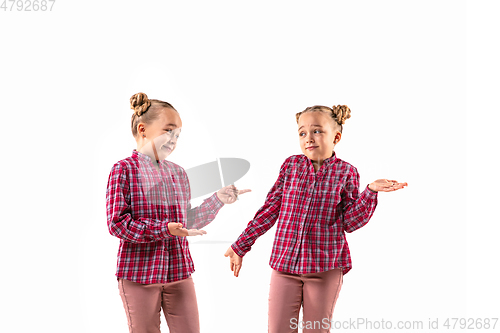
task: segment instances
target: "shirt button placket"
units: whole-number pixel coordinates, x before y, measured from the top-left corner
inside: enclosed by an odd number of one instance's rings
[[[301,236],[304,228],[303,226],[305,222],[307,213],[307,204],[302,210],[302,215],[299,224],[299,232]]]

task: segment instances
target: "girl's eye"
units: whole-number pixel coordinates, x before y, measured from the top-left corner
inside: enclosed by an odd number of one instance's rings
[[[164,129],[165,131],[171,134],[175,131],[172,129]],[[174,135],[176,136],[174,137],[179,138],[180,134],[181,133],[176,132],[179,133]]]
[[[298,134],[300,135],[298,136],[302,136],[306,133],[302,132]]]
[[[316,130],[313,132],[317,133],[321,133],[321,131],[320,130]]]

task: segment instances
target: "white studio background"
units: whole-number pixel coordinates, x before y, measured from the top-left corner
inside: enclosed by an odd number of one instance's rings
[[[300,154],[294,114],[313,104],[346,104],[353,110],[336,151],[338,156],[359,168],[362,188],[375,179],[386,178],[409,182],[409,187],[394,193],[379,193],[379,204],[369,224],[348,236],[354,267],[346,277],[334,314],[335,320],[422,321],[426,330],[428,319],[499,317],[498,258],[498,159],[493,158],[497,150],[498,90],[497,6],[495,1],[229,1],[56,1],[51,12],[8,10],[0,9],[2,43],[0,85],[4,140],[2,195],[2,301],[1,332],[127,332],[126,319],[114,276],[118,243],[106,229],[105,196],[107,178],[113,163],[130,155],[135,146],[130,130],[129,96],[140,91],[174,104],[183,119],[182,137],[171,159],[186,169],[222,157],[241,157],[252,163],[249,172],[235,185],[253,190],[236,203],[223,208],[205,236],[191,239],[202,332],[267,332],[267,300],[270,272],[268,264],[275,228],[259,239],[244,260],[240,278],[234,278],[223,255],[262,204],[286,156]],[[162,317],[162,331],[169,331]]]

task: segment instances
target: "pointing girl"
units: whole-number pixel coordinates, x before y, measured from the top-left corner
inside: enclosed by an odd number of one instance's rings
[[[191,196],[189,182],[185,171],[180,166],[164,159],[174,151],[181,131],[182,122],[178,112],[171,104],[159,100],[149,99],[145,93],[137,93],[130,98],[131,107],[134,111],[131,121],[132,133],[137,143],[137,149],[134,149],[131,156],[115,163],[109,175],[106,195],[107,203],[107,221],[109,232],[120,239],[116,273],[119,290],[127,317],[130,332],[136,333],[151,332],[160,332],[160,313],[162,308],[171,333],[188,333],[200,331],[196,296],[191,274],[195,271],[190,253],[186,236],[201,235],[207,233],[200,229],[212,221],[223,205],[235,202],[238,194],[249,190],[238,191],[234,186],[226,186],[208,198],[198,207],[192,208],[190,204]]]
[[[278,178],[266,197],[265,203],[257,212],[244,231],[226,252],[225,256],[230,258],[231,269],[237,277],[242,266],[242,257],[249,251],[256,240],[277,222],[277,228],[270,260],[272,269],[269,300],[269,333],[296,332],[299,326],[304,328],[304,332],[328,332],[333,311],[345,274],[352,268],[349,250],[345,235],[362,227],[369,221],[377,204],[378,192],[390,192],[403,188],[408,183],[400,183],[394,180],[380,179],[368,184],[360,194],[359,189],[359,174],[355,167],[337,157],[333,147],[341,140],[343,123],[350,117],[350,109],[344,105],[331,108],[324,106],[312,106],[296,114],[300,147],[303,154],[288,157],[281,166]],[[299,325],[298,318],[300,306],[303,306],[303,325]]]

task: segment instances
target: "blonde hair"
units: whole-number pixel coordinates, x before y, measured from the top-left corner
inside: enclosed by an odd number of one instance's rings
[[[139,92],[141,93],[134,94],[130,99],[130,106],[134,111],[131,118],[131,128],[133,136],[137,138],[137,125],[141,122],[147,124],[149,124],[159,118],[160,112],[163,108],[170,108],[177,111],[170,103],[154,99],[149,99],[145,93]]]
[[[296,113],[296,117],[297,125],[301,115],[307,112],[311,112],[316,111],[324,112],[331,116],[334,121],[339,127],[342,134],[343,125],[347,119],[351,117],[351,110],[345,105],[338,105],[331,108],[326,106],[316,105],[311,107],[307,107],[303,112]]]

